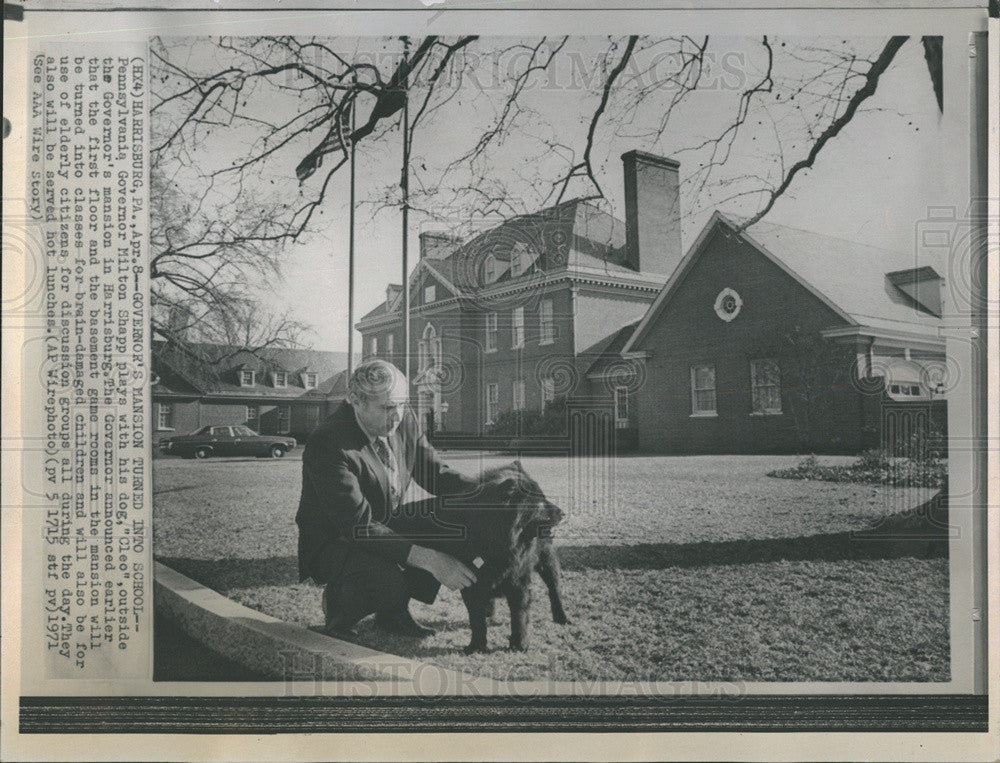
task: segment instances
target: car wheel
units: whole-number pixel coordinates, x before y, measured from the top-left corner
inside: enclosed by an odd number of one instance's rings
[[[285,453],[285,449],[279,445],[275,445],[270,448],[269,454],[270,453],[271,458],[282,458]]]
[[[194,454],[197,459],[203,459],[208,458],[210,454],[210,450],[206,448],[199,448],[195,450]]]

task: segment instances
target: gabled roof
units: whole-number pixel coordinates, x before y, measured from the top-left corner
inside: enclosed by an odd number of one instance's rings
[[[586,371],[584,375],[599,374],[612,364],[621,361],[621,351],[638,326],[641,321],[636,321],[603,338],[578,354],[582,357],[595,358]]]
[[[360,318],[359,321],[365,321],[385,315],[396,309],[401,301],[402,291],[402,286],[397,284],[390,284],[398,288],[399,292],[392,300],[392,304],[387,306],[387,302],[384,300],[371,310]]]
[[[160,378],[161,392],[188,392],[190,389],[178,389],[178,380],[183,380],[186,386],[202,394],[247,397],[323,397],[337,393],[339,377],[343,375],[347,366],[347,353],[275,347],[265,348],[254,353],[238,348],[208,343],[192,343],[186,348],[182,349],[159,340],[153,340],[153,368]],[[288,373],[288,387],[273,387],[266,375],[277,370]],[[252,370],[258,375],[254,386],[239,386],[238,381],[238,370]],[[308,372],[317,374],[317,387],[307,390],[302,383],[301,375]]]
[[[411,277],[411,300],[419,282],[419,278],[416,277],[421,267],[427,271],[454,296],[461,296],[458,288],[439,270],[435,266],[434,262],[425,259],[420,261],[418,268]]]
[[[741,238],[779,267],[851,325],[886,332],[905,332],[936,336],[941,320],[926,310],[891,282],[887,274],[895,271],[929,267],[939,274],[944,274],[943,264],[930,255],[922,256],[919,262],[914,254],[906,254],[769,222],[758,222],[739,234]],[[717,211],[707,223],[658,296],[623,350],[629,352],[637,348],[703,251],[710,234],[720,225],[735,233],[739,226],[738,219]]]
[[[914,253],[903,253],[767,222],[759,222],[747,231],[748,239],[788,266],[791,271],[816,288],[857,324],[877,328],[909,330],[939,327],[940,319],[919,307],[888,278],[888,274],[895,271],[930,267],[940,275],[945,273],[944,263],[932,255],[922,255],[919,263]]]
[[[422,259],[410,275],[410,296],[412,305],[421,277],[425,272],[429,273],[454,296],[460,296],[459,290],[435,265],[441,264],[439,262]],[[387,305],[385,300],[360,318],[359,323],[389,314],[402,309],[402,288],[399,286],[399,291],[393,298],[391,304]]]

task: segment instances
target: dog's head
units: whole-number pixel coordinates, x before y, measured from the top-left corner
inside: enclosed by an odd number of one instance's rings
[[[509,540],[514,546],[529,543],[531,538],[550,535],[553,527],[563,520],[564,514],[560,508],[547,499],[538,483],[527,474],[518,460],[509,465],[486,472],[482,476],[482,498],[486,504],[507,516],[502,525],[509,529]]]

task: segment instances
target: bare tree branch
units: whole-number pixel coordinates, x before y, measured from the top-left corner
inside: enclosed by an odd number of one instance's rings
[[[293,341],[288,324],[246,306],[261,304],[249,286],[263,274],[278,277],[290,243],[312,236],[348,156],[336,150],[349,104],[359,121],[348,137],[359,157],[376,158],[397,135],[404,100],[410,97],[410,208],[418,214],[459,227],[535,211],[580,191],[577,198],[608,202],[601,172],[612,146],[627,141],[651,151],[690,156],[682,183],[686,210],[736,203],[756,210],[745,227],[762,218],[858,114],[885,107],[872,97],[905,38],[893,38],[880,52],[856,50],[861,43],[804,46],[764,36],[755,48],[738,45],[739,68],[726,69],[728,51],[706,37],[649,38],[636,36],[598,41],[567,36],[514,41],[502,47],[474,36],[420,38],[409,54],[395,53],[396,40],[383,40],[373,57],[332,38],[300,37],[154,38],[151,44],[153,113],[151,269],[157,304],[163,308],[186,306],[200,335],[244,337],[263,347],[268,338],[232,328],[251,318],[285,341]],[[676,144],[675,115],[684,115],[693,95],[710,90],[729,108],[724,121],[705,125],[703,135]],[[447,120],[470,120],[467,141],[454,148],[423,139]],[[939,109],[943,107],[939,38],[924,37],[924,53]],[[395,179],[361,203],[377,215],[401,204]],[[565,104],[565,77],[569,72],[577,122],[546,112],[551,103]],[[311,156],[315,163],[300,183],[294,169]],[[328,152],[337,156],[318,171]],[[732,82],[719,77],[736,71]]]
[[[889,66],[897,53],[908,38],[904,36],[894,36],[888,41],[879,56],[865,75],[865,84],[852,95],[844,112],[831,123],[814,141],[806,157],[793,164],[784,174],[783,180],[777,187],[767,193],[767,200],[762,209],[739,226],[740,231],[744,230],[760,220],[769,212],[777,200],[788,188],[798,173],[813,166],[815,161],[826,144],[840,133],[845,126],[850,123],[861,104],[875,93],[878,86],[879,79]]]
[[[628,38],[625,49],[619,61],[609,73],[603,85],[600,101],[591,118],[587,134],[584,150],[583,161],[571,168],[557,197],[557,203],[561,202],[562,198],[571,179],[581,173],[585,173],[595,190],[594,198],[602,197],[603,193],[593,170],[591,155],[593,149],[595,132],[598,124],[606,109],[614,84],[624,70],[630,59],[636,44],[638,37],[633,35]]]

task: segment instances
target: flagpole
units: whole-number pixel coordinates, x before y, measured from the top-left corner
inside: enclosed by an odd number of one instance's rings
[[[403,68],[404,74],[401,84],[403,91],[402,131],[403,141],[403,162],[401,178],[402,204],[402,282],[403,292],[402,296],[403,324],[404,372],[409,386],[411,382],[410,341],[410,300],[408,282],[408,177],[409,151],[408,98],[408,75],[405,67],[408,66],[409,37],[403,36]]]
[[[348,380],[352,376],[354,368],[354,301],[355,251],[355,146],[352,138],[350,142],[349,155],[350,171],[349,248],[348,277]],[[350,106],[351,111],[350,120],[350,133],[352,137],[355,130],[355,123],[356,113],[355,104],[352,99]]]

